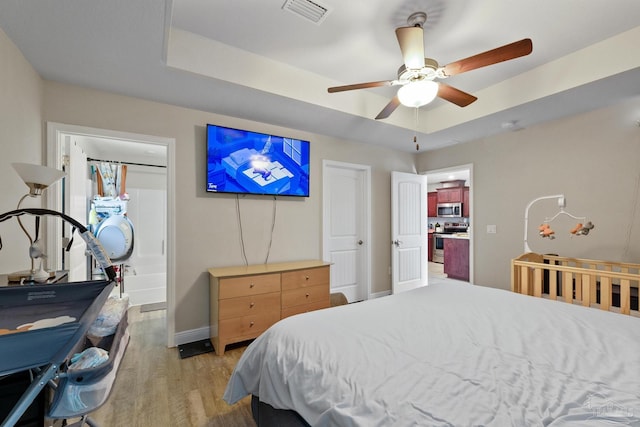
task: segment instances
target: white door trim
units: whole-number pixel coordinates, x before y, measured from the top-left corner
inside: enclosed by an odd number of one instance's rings
[[[328,175],[326,172],[328,168],[345,168],[364,173],[365,183],[363,214],[362,222],[365,235],[363,239],[366,243],[363,249],[364,253],[362,271],[362,281],[365,285],[366,300],[371,297],[371,251],[372,245],[371,220],[371,167],[367,165],[356,164],[323,159],[323,241],[323,261],[330,261],[329,244],[329,214],[328,210],[330,205],[329,200],[330,196],[329,192]]]
[[[444,168],[425,171],[419,173],[426,175],[437,173],[443,173],[464,170],[469,170],[469,222],[470,226],[469,235],[469,281],[472,285],[474,282],[474,231],[478,229],[474,220],[474,216],[475,212],[474,207],[474,186],[473,182],[474,178],[473,169],[473,163]]]
[[[62,141],[70,135],[100,137],[166,146],[167,150],[167,210],[166,214],[167,222],[167,276],[167,313],[166,322],[167,344],[170,348],[175,346],[175,252],[175,154],[175,139],[155,136],[110,130],[52,122],[47,122],[47,165],[58,169],[62,169]],[[61,242],[61,224],[60,228],[47,230],[47,253],[51,255],[51,265],[61,265],[58,248],[62,247]],[[47,200],[47,208],[61,212],[61,185],[55,185],[50,188]]]

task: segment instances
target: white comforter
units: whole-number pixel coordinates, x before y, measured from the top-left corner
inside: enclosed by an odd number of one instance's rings
[[[312,426],[527,426],[540,425],[565,426],[640,425],[640,319],[593,309],[465,284],[433,285],[397,295],[290,317],[274,325],[251,344],[240,359],[229,382],[223,399],[232,404],[248,394],[253,394],[276,408],[296,410]]]

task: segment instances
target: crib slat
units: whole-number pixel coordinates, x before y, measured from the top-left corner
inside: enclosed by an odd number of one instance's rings
[[[528,271],[528,269],[522,268],[520,272],[520,279],[521,277],[520,287],[521,293],[526,295],[530,295]]]
[[[620,312],[623,314],[630,314],[630,280],[626,279],[621,279],[620,284]]]
[[[582,305],[588,307],[591,305],[591,293],[590,280],[591,276],[588,274],[582,274],[582,299]]]
[[[565,271],[563,274],[563,294],[565,302],[572,303],[574,298],[573,289],[573,280],[572,273]]]
[[[543,289],[542,288],[542,269],[540,268],[535,268],[533,272],[533,295],[536,297],[541,297]]]
[[[600,277],[600,308],[603,310],[609,310],[611,306],[611,277]]]
[[[576,274],[575,277],[575,299],[582,301],[583,299],[582,295],[583,291],[582,282],[582,276],[584,276],[580,274]]]
[[[596,275],[592,274],[589,278],[590,282],[590,298],[594,301],[592,302],[597,302],[596,298],[597,294],[597,280]],[[589,268],[592,272],[597,270],[598,267],[597,264],[589,264]]]
[[[556,300],[557,300],[557,273],[558,272],[549,270],[549,295],[551,299]]]
[[[514,260],[512,260],[511,265],[511,291],[513,292],[520,293],[519,274],[520,269],[523,267],[515,265]]]

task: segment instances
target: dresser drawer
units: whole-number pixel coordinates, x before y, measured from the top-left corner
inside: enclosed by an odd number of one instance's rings
[[[321,285],[295,289],[282,292],[282,308],[284,309],[289,307],[318,302],[325,301],[329,302],[329,287],[327,283],[326,285]]]
[[[328,265],[323,267],[298,270],[282,273],[282,289],[283,291],[287,290],[319,285],[324,284],[329,285],[330,270]]]
[[[308,304],[299,305],[285,308],[282,309],[282,317],[283,319],[290,316],[298,314],[312,311],[326,308],[330,307],[330,300],[328,299]]]
[[[221,300],[219,303],[219,318],[220,320],[251,315],[257,315],[280,310],[280,292],[272,292],[272,293],[253,295]]]
[[[261,333],[280,320],[281,312],[277,310],[272,312],[257,315],[253,315],[230,319],[220,320],[218,333],[221,341],[225,342],[236,342],[257,337]]]
[[[280,291],[280,273],[268,274],[247,276],[228,278],[219,279],[219,299],[223,299],[268,293]]]

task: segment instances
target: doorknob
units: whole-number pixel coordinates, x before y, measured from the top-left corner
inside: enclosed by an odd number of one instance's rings
[[[396,239],[397,240],[392,241],[392,245],[393,244],[397,247],[399,247],[402,243],[401,241]]]
[[[358,242],[358,245],[362,245],[363,244],[363,240],[358,240],[357,244]]]

